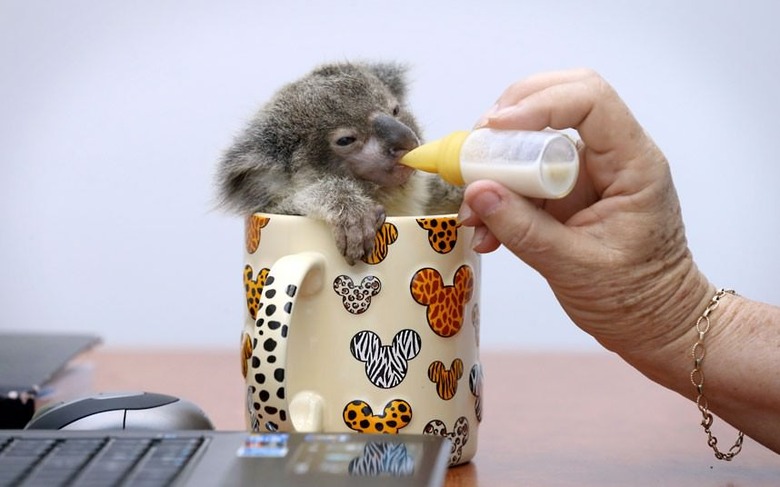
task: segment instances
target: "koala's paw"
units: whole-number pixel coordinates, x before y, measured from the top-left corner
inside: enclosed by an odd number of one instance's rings
[[[338,250],[345,258],[350,266],[372,252],[376,234],[385,220],[385,210],[381,205],[377,205],[365,211],[360,211],[356,209],[346,209],[332,221],[332,228]]]

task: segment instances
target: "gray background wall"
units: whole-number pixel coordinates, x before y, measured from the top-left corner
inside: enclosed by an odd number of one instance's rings
[[[242,222],[213,209],[212,177],[216,159],[256,108],[279,86],[327,60],[392,59],[411,64],[411,102],[430,139],[471,126],[510,82],[539,71],[582,66],[597,68],[619,91],[671,161],[695,258],[716,285],[730,286],[754,298],[780,303],[780,252],[778,130],[780,62],[779,8],[777,2],[461,1],[373,1],[136,2],[2,0],[0,10],[0,329],[97,331],[113,346],[237,346],[241,321]],[[483,258],[483,347],[591,349],[597,345],[566,319],[542,279],[503,249]]]

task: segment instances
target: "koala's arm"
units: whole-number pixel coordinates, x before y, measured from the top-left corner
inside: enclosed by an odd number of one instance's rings
[[[297,214],[324,221],[331,227],[338,249],[345,257],[348,263],[352,264],[372,251],[376,233],[385,219],[385,209],[371,197],[362,183],[352,178],[346,178],[328,174],[316,173],[301,169],[292,177],[292,184],[285,196],[274,209],[275,213]]]
[[[384,207],[380,205],[370,196],[367,188],[357,180],[314,170],[307,164],[293,162],[289,166],[252,148],[249,138],[237,142],[224,156],[219,167],[217,180],[222,205],[241,214],[249,214],[255,212],[300,215],[325,221],[331,227],[338,249],[351,265],[371,252],[376,232],[384,221],[385,215]],[[292,171],[285,167],[296,167]]]
[[[429,215],[457,213],[461,205],[463,197],[464,187],[460,187],[449,184],[436,175],[429,174],[425,174],[426,179],[427,193],[425,212]]]

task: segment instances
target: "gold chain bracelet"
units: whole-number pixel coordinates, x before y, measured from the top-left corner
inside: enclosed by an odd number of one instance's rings
[[[713,449],[715,457],[720,460],[731,461],[741,450],[744,436],[740,430],[733,446],[725,453],[720,451],[717,446],[718,441],[711,431],[711,427],[713,423],[713,416],[709,409],[707,399],[704,394],[704,375],[702,363],[706,353],[705,344],[705,336],[710,327],[710,315],[719,305],[720,299],[727,294],[736,295],[735,290],[721,289],[711,299],[703,313],[696,321],[695,328],[698,338],[692,349],[691,355],[694,360],[694,367],[690,375],[691,381],[697,392],[696,404],[703,417],[701,424],[708,437],[708,445]]]

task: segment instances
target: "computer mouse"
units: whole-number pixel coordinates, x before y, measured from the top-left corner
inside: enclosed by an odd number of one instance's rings
[[[164,431],[187,430],[209,430],[214,428],[211,422],[202,410],[192,403],[169,395],[146,392],[130,392],[126,393],[105,393],[57,403],[37,411],[24,429],[104,430],[153,430]]]

